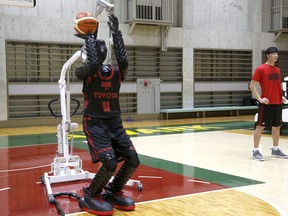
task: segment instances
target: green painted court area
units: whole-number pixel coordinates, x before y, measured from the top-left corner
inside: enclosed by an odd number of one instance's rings
[[[147,166],[148,166],[178,174],[185,176],[203,180],[204,181],[211,182],[222,185],[229,188],[245,186],[256,184],[260,184],[264,182],[262,182],[237,176],[227,174],[210,170],[197,167],[193,166],[186,165],[165,160],[158,159],[140,155],[141,164]]]
[[[146,156],[140,155],[141,163],[143,165],[171,172],[182,175],[220,184],[226,187],[236,187],[262,183],[254,180],[217,172],[201,168],[185,165]],[[196,124],[178,125],[154,127],[131,128],[127,129],[127,133],[132,137],[153,136],[184,133],[195,133],[209,131],[218,131],[240,129],[245,129],[249,130],[253,128],[254,122],[239,121],[241,122],[224,122],[218,123]],[[57,135],[54,133],[50,134],[19,135],[15,136],[0,136],[0,148],[11,148],[15,147],[47,144],[56,145],[57,139]],[[82,144],[85,139],[85,135],[81,132],[75,132],[73,137],[75,148],[84,150],[88,150],[88,146]]]
[[[131,137],[153,136],[162,135],[172,134],[189,133],[194,133],[210,131],[218,131],[229,130],[244,129],[251,130],[254,126],[254,122],[241,121],[237,122],[225,122],[217,123],[195,124],[190,124],[174,125],[164,126],[150,127],[132,128],[126,129],[127,134]],[[57,143],[57,138],[55,133],[48,133],[46,134],[23,135],[7,136],[0,136],[0,148],[21,146],[38,144],[53,144]],[[77,143],[85,140],[85,136],[83,132],[78,131],[74,133],[74,137],[75,147],[79,147]]]
[[[18,215],[19,211],[23,214],[34,216],[35,215],[57,215],[55,209],[47,208],[47,198],[44,192],[45,188],[44,184],[35,184],[43,173],[49,171],[50,165],[53,161],[57,147],[57,133],[51,133],[49,134],[40,134],[9,136],[0,136],[0,188],[11,188],[19,194],[23,194],[19,200],[11,199],[5,204],[4,209],[8,209],[14,215]],[[133,198],[137,202],[141,202],[186,195],[239,187],[258,184],[262,184],[263,182],[198,167],[161,159],[145,155],[139,155],[141,164],[133,175],[133,179],[141,181],[143,187],[143,191],[125,189],[125,193]],[[172,134],[195,133],[199,133],[207,131],[219,131],[244,129],[251,130],[253,127],[253,122],[224,122],[218,123],[163,126],[155,127],[129,128],[127,132],[130,136],[139,139],[149,136],[162,136]],[[77,155],[81,158],[84,170],[87,170],[92,173],[99,169],[100,163],[92,164],[85,137],[83,133],[78,131],[73,134],[73,141],[71,133],[70,140],[74,145],[73,155]],[[81,190],[84,185],[89,186],[88,182],[79,181],[68,184],[64,183],[53,187],[53,192],[70,191],[76,191],[77,194],[81,194]],[[64,199],[59,202],[67,207],[66,213],[71,213],[79,211],[78,205],[73,201]],[[18,178],[25,178],[29,188],[34,192],[34,196],[29,199],[25,199],[27,190],[18,180]],[[0,199],[5,199],[11,191],[9,190],[0,194]],[[30,207],[30,203],[38,202],[37,212],[32,212],[36,209]],[[20,209],[14,202],[21,202],[24,209]]]

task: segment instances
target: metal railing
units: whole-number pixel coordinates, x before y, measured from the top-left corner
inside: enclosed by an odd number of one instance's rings
[[[141,20],[146,23],[148,23],[144,21],[149,21],[157,23],[161,22],[165,22],[172,23],[173,19],[173,13],[172,0],[128,0],[128,20]]]
[[[271,31],[277,31],[284,30],[282,29],[288,30],[288,0],[271,0]]]

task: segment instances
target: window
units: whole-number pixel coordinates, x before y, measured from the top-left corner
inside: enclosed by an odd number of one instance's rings
[[[25,83],[30,84],[37,84],[41,85],[58,83],[61,71],[63,66],[66,62],[76,51],[80,50],[82,45],[72,44],[31,43],[8,41],[6,44],[6,61],[8,85],[16,85]],[[159,47],[126,47],[129,61],[129,70],[125,82],[132,82],[136,83],[137,78],[159,78],[164,82],[182,82],[182,49],[176,48],[169,48],[167,52],[162,52]],[[44,92],[38,90],[31,94],[23,92],[14,94],[9,94],[8,112],[9,118],[35,118],[51,116],[48,107],[49,101],[60,96]],[[120,104],[122,113],[133,114],[137,113],[137,92],[120,93]],[[181,99],[181,93],[173,93],[165,93],[165,97],[160,106],[171,107],[179,106]],[[82,83],[75,76],[75,69],[82,64],[78,59],[71,67],[69,71],[69,81],[75,83]],[[80,108],[76,114],[80,115],[83,108],[82,97],[81,91],[78,95],[70,95],[81,102]],[[114,53],[112,51],[112,62],[116,61]],[[54,108],[60,113],[60,104]],[[172,96],[169,99],[169,94]]]
[[[284,29],[288,29],[288,0],[271,0],[271,30],[276,32],[280,31]]]
[[[252,51],[245,51],[223,50],[198,50],[198,49],[194,51],[194,73],[195,81],[202,81],[206,82],[208,81],[212,82],[235,81],[247,81],[251,79],[252,65]]]
[[[161,22],[165,23],[169,23],[172,24],[173,18],[173,14],[172,0],[128,0],[128,15],[127,20],[128,22],[138,20],[140,24],[141,23],[146,24],[161,24]]]
[[[46,82],[58,82],[60,76],[61,70],[64,64],[76,51],[80,50],[81,46],[82,45],[61,44],[31,43],[19,42],[7,42],[6,47],[6,62],[8,82],[35,82],[39,83]],[[75,69],[81,64],[81,60],[77,60],[72,66],[70,70],[70,81],[76,81],[77,79],[74,75]]]

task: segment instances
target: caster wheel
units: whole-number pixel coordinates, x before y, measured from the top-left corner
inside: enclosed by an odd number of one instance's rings
[[[48,203],[53,204],[55,204],[55,199],[53,195],[49,195],[48,198]]]
[[[137,189],[138,191],[142,191],[143,189],[143,185],[141,183],[137,183]]]
[[[43,174],[40,178],[40,182],[43,184],[45,184],[44,178]]]

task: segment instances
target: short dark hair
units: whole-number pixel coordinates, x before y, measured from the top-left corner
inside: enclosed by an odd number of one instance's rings
[[[266,56],[268,54],[274,53],[278,53],[278,51],[277,47],[269,47],[265,52]]]

